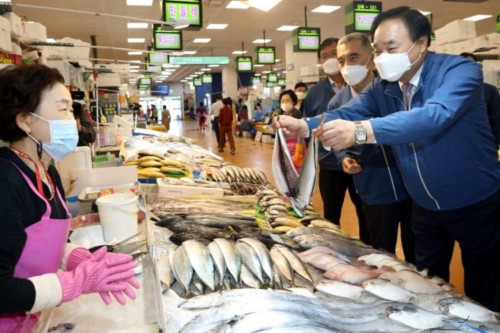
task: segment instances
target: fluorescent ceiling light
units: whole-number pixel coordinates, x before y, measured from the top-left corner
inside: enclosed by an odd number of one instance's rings
[[[195,38],[193,41],[193,43],[209,43],[211,40],[211,38]]]
[[[144,22],[128,22],[127,24],[127,28],[130,29],[147,29],[148,27],[148,23]]]
[[[129,38],[127,39],[128,43],[143,43],[145,42],[145,38]]]
[[[197,53],[197,51],[183,51],[183,54],[186,55],[193,55]]]
[[[255,44],[262,44],[271,42],[271,39],[257,39],[252,42]]]
[[[270,72],[272,71],[267,70],[262,72],[264,74],[272,73]]]
[[[239,50],[241,51],[233,51],[232,54],[239,55],[248,53],[246,52],[248,51],[243,51]]]
[[[141,67],[138,65],[130,65],[129,68],[132,69],[138,69]]]
[[[225,7],[228,9],[247,9],[250,7],[247,4],[241,1],[232,1]]]
[[[211,71],[211,68],[204,68],[200,70],[206,72],[208,71]]]
[[[155,80],[155,83],[161,83],[164,81],[162,80]]]
[[[126,2],[128,6],[152,6],[153,0],[127,0]]]
[[[254,74],[254,76],[261,76],[261,74],[256,74],[258,73]]]
[[[462,19],[465,21],[477,21],[487,19],[492,17],[492,15],[488,15],[481,14],[477,15],[476,15]]]
[[[292,31],[299,27],[299,26],[288,25],[284,25],[276,29],[278,31]]]
[[[270,10],[274,7],[279,3],[282,1],[280,0],[247,0],[247,1],[250,6],[266,12]]]
[[[200,75],[204,73],[201,71],[199,71],[194,73],[197,75]]]
[[[213,30],[225,30],[223,29],[227,28],[228,24],[209,24],[206,28],[206,29]]]
[[[140,70],[134,69],[130,69],[130,73],[138,73],[139,71]]]
[[[260,64],[254,64],[254,67],[264,67],[264,65]]]
[[[275,62],[280,62],[282,60],[280,59],[275,59]]]
[[[322,5],[318,7],[317,7],[311,11],[313,12],[318,13],[331,13],[341,8],[341,6],[334,6],[326,5]]]
[[[130,60],[129,63],[141,63],[141,61],[139,60]]]
[[[208,67],[213,67],[211,68],[219,67],[219,65],[217,64],[210,64],[212,65],[208,65]]]
[[[425,11],[419,10],[419,12],[425,16],[429,15],[430,14],[432,13],[429,11]]]
[[[144,53],[140,51],[130,51],[129,50],[128,55],[141,55]]]
[[[174,25],[174,29],[179,30],[189,27],[189,24],[181,24],[177,25]]]

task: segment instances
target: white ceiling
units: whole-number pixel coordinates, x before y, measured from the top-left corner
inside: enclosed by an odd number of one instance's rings
[[[227,55],[233,58],[232,51],[241,50],[243,42],[248,55],[252,56],[255,45],[252,41],[262,37],[265,29],[266,38],[273,40],[268,44],[277,48],[277,58],[285,61],[284,47],[286,39],[291,38],[292,32],[275,31],[282,25],[305,25],[304,10],[307,5],[307,26],[321,28],[322,39],[329,37],[340,37],[345,34],[343,26],[345,6],[353,0],[283,0],[268,13],[252,8],[245,10],[225,9],[230,0],[203,0],[203,23],[205,27],[210,23],[225,23],[229,26],[224,30],[208,30],[203,28],[199,31],[183,31],[184,50],[197,51],[196,55]],[[161,20],[160,0],[154,0],[151,7],[126,6],[126,0],[13,0],[13,11],[25,19],[42,23],[47,27],[48,38],[57,38],[70,37],[90,42],[90,35],[97,35],[97,45],[118,48],[130,48],[146,50],[152,37],[151,30],[126,29],[126,24],[130,19],[77,13],[71,13],[49,9],[29,8],[22,5],[32,5],[130,17],[140,19]],[[476,22],[476,30],[478,35],[494,32],[496,15],[500,13],[500,0],[489,0],[479,3],[454,2],[439,0],[425,0],[418,2],[414,0],[382,0],[383,10],[403,5],[412,6],[418,4],[418,9],[432,12],[433,28],[437,29],[454,20],[477,14],[492,14],[492,18]],[[129,56],[126,51],[99,49],[97,58],[119,60],[140,60],[145,56]],[[199,67],[180,67],[166,81],[178,81],[201,68]],[[322,4],[343,6],[331,14],[312,13],[311,10]],[[128,37],[146,37],[146,44],[127,44]],[[210,44],[196,44],[192,42],[194,38],[212,38]]]

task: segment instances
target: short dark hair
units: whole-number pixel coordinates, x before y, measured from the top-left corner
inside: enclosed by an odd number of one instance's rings
[[[414,42],[423,36],[427,36],[427,46],[430,46],[431,40],[431,28],[430,21],[421,13],[417,10],[406,6],[401,6],[383,12],[378,15],[373,22],[370,33],[372,40],[373,40],[375,31],[382,22],[391,19],[401,19],[408,30],[412,41]]]
[[[293,90],[289,89],[290,90],[285,90],[280,93],[279,98],[280,104],[281,102],[281,100],[284,95],[289,95],[292,100],[293,104],[296,105],[298,101],[298,97],[297,96]]]
[[[298,82],[297,84],[296,82],[294,89],[296,89],[302,87],[306,88],[306,92],[308,90],[308,86],[304,83],[302,82]]]
[[[478,61],[477,57],[473,54],[468,52],[464,52],[459,55],[465,58],[469,57],[471,58],[476,62]]]
[[[83,113],[83,108],[82,104],[77,102],[73,102],[72,106],[73,110],[73,115],[75,119],[81,119],[81,117]]]
[[[319,48],[317,52],[318,60],[320,57],[321,51],[325,48],[332,45],[333,44],[337,44],[339,40],[338,38],[327,38],[321,43]]]
[[[223,99],[223,103],[224,105],[228,105],[231,106],[232,104],[232,99],[229,97],[227,97]]]
[[[64,78],[57,69],[52,68],[39,64],[34,65],[28,65],[10,66],[0,71],[0,139],[6,142],[14,142],[23,139],[27,134],[18,127],[16,123],[16,117],[21,114],[26,113],[35,113],[40,103],[43,92],[51,88],[57,83],[64,84]]]

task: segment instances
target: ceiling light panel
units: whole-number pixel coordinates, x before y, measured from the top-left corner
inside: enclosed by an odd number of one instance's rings
[[[233,51],[232,54],[236,55],[240,55],[248,53],[246,52],[248,51],[237,50],[235,51]]]
[[[193,43],[209,43],[211,40],[211,38],[195,38],[193,41]]]
[[[244,3],[241,1],[232,1],[225,7],[228,9],[247,9],[250,7],[245,3]]]
[[[213,30],[223,30],[227,28],[228,24],[209,24],[206,28],[206,29]]]
[[[130,51],[129,50],[128,55],[141,55],[144,53],[140,51]]]
[[[130,29],[147,29],[148,27],[148,23],[144,22],[128,22],[127,24],[127,28]]]
[[[247,0],[250,6],[266,12],[270,10],[276,6],[277,4],[281,2],[281,0]]]
[[[145,38],[129,38],[127,39],[128,43],[143,43],[145,42]]]
[[[300,26],[288,25],[284,25],[276,29],[278,31],[292,31],[299,27]]]
[[[320,5],[322,6],[316,7],[316,8],[312,10],[312,12],[317,13],[331,13],[341,8],[340,6]]]
[[[490,18],[493,16],[491,15],[477,14],[479,15],[476,15],[462,19],[465,21],[478,21]]]
[[[126,2],[128,6],[152,6],[153,0],[127,0],[127,2]]]
[[[271,42],[271,39],[257,39],[252,42],[255,44],[262,44]]]

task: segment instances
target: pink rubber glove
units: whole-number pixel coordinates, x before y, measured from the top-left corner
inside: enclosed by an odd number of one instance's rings
[[[87,249],[82,247],[78,247],[71,251],[67,259],[66,264],[66,271],[71,271],[75,269],[77,265],[86,260],[90,258],[91,254],[91,252]]]
[[[105,292],[99,294],[106,305],[111,305],[112,301],[110,294],[117,300],[119,304],[124,305],[126,304],[126,300],[123,294],[129,297],[130,299],[135,300],[136,296],[135,292],[132,290],[131,286],[136,289],[140,289],[140,284],[136,278],[132,277],[122,282],[116,282],[125,284],[125,289],[119,292],[103,293]]]
[[[133,269],[137,266],[137,263],[131,261],[133,257],[126,255],[116,256],[105,258],[107,252],[105,247],[93,253],[88,260],[81,262],[74,270],[66,272],[58,272],[57,275],[61,283],[63,295],[62,302],[66,302],[74,299],[83,294],[98,292],[101,293],[125,291],[127,285],[122,281],[134,277]]]

